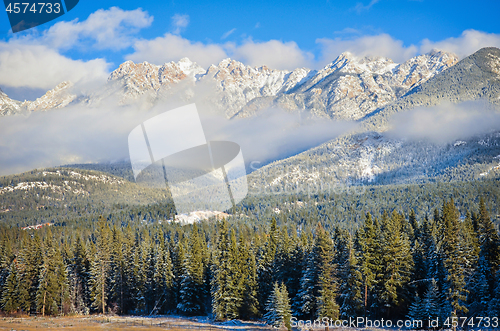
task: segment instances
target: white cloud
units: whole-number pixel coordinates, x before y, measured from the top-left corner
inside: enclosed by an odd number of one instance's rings
[[[113,7],[108,10],[100,9],[93,13],[85,20],[79,23],[77,19],[67,22],[65,21],[57,23],[45,32],[43,36],[43,43],[61,49],[69,49],[77,45],[90,45],[98,49],[108,49],[119,50],[127,48],[131,46],[135,39],[133,35],[143,28],[149,27],[153,21],[153,17],[141,9],[126,11],[116,7]]]
[[[424,39],[421,44],[420,52],[425,53],[435,49],[452,52],[462,58],[472,54],[481,48],[486,47],[500,47],[500,34],[491,33],[487,33],[475,30],[466,30],[458,37],[453,37],[445,39],[441,41],[433,42],[428,39]]]
[[[60,83],[67,80],[80,85],[98,82],[105,82],[108,75],[108,68],[109,64],[103,59],[96,59],[88,61],[77,60],[73,60],[62,55],[46,46],[40,45],[32,45],[20,44],[15,42],[0,42],[0,85],[15,87],[23,87],[47,89],[53,88]]]
[[[365,5],[362,3],[358,2],[354,8],[355,11],[359,13],[369,10],[374,5],[380,1],[381,0],[371,0],[369,4]]]
[[[225,58],[230,57],[243,62],[247,65],[254,66],[260,66],[265,65],[274,69],[285,69],[292,70],[298,67],[307,66],[311,65],[314,57],[311,53],[302,51],[295,42],[283,42],[275,40],[260,43],[250,40],[237,47],[234,43],[216,44],[206,44],[199,42],[193,42],[180,36],[168,33],[163,36],[150,40],[143,40],[137,41],[134,45],[135,52],[126,56],[127,59],[137,62],[147,61],[151,63],[160,64],[171,61],[177,61],[184,57],[188,57],[191,60],[206,68],[212,64],[216,64],[221,60]]]
[[[236,31],[236,28],[234,28],[226,32],[222,35],[221,39],[225,39],[230,35]]]
[[[248,65],[255,66],[260,66],[265,65],[273,69],[292,70],[299,67],[307,67],[311,65],[314,58],[313,54],[301,50],[295,42],[283,42],[276,40],[269,40],[271,41],[257,43],[250,40],[240,46],[235,48],[232,56],[236,59],[241,61]]]
[[[381,56],[390,58],[396,62],[402,62],[417,55],[418,51],[418,47],[414,45],[407,46],[406,48],[401,40],[397,40],[387,34],[378,34],[380,35],[368,36],[362,36],[354,39],[346,40],[340,38],[330,39],[326,38],[318,39],[315,41],[322,46],[322,53],[320,61],[319,61],[321,65],[325,65],[333,60],[342,53],[348,51],[358,56]]]
[[[392,128],[387,134],[400,138],[407,138],[417,140],[425,139],[435,143],[448,143],[458,139],[466,139],[475,135],[487,133],[497,130],[500,125],[500,113],[492,105],[482,101],[469,101],[459,104],[445,103],[432,107],[419,107],[406,112],[399,113],[394,115],[391,120]]]
[[[189,16],[187,15],[176,14],[171,18],[172,20],[172,24],[174,28],[174,34],[179,34],[181,31],[182,30],[188,26],[189,22]]]
[[[135,40],[133,36],[141,29],[151,25],[153,17],[141,9],[126,11],[116,7],[105,10],[98,10],[90,15],[86,20],[79,22],[78,20],[58,22],[40,34],[35,29],[30,33],[21,37],[14,36],[8,42],[0,42],[0,85],[8,87],[19,87],[37,89],[51,89],[63,81],[69,80],[75,84],[75,89],[85,89],[98,82],[99,84],[105,82],[109,74],[109,63],[104,59],[99,58],[87,61],[75,60],[61,54],[61,51],[78,48],[87,48],[120,50],[131,46]]]
[[[126,56],[127,59],[137,62],[147,61],[151,63],[160,64],[167,62],[180,60],[182,58],[187,57],[191,60],[206,68],[212,64],[217,63],[228,56],[222,46],[217,44],[204,44],[200,42],[194,42],[176,35],[167,32],[163,37],[159,37],[149,40],[140,40],[135,42],[134,46],[135,52]]]

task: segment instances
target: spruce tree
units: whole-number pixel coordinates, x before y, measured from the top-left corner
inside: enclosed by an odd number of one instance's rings
[[[339,253],[339,273],[338,277],[340,285],[339,290],[340,315],[342,319],[355,318],[359,316],[363,313],[363,286],[361,272],[359,271],[359,267],[353,242],[349,233],[346,233],[342,238],[339,243],[337,250]]]
[[[334,249],[332,240],[327,232],[320,226],[317,236],[317,251],[319,255],[319,261],[320,261],[318,282],[319,292],[319,296],[317,302],[318,311],[317,314],[318,318],[326,318],[336,320],[339,316],[339,307],[336,301],[338,296],[338,290],[336,274],[336,266],[333,261]]]
[[[407,234],[403,231],[405,220],[403,216],[394,211],[391,217],[386,219],[383,223],[382,228],[382,238],[383,246],[381,247],[382,253],[383,269],[381,272],[382,276],[379,285],[379,299],[381,303],[386,311],[387,316],[392,316],[391,311],[403,303],[408,300],[408,286],[413,268],[413,258],[411,254],[411,248]]]
[[[453,316],[458,316],[459,311],[466,313],[468,310],[465,305],[467,293],[465,278],[465,269],[466,263],[464,253],[464,244],[461,239],[460,231],[461,227],[459,221],[459,215],[453,200],[443,203],[442,221],[444,226],[443,248],[445,257],[444,264],[447,274],[446,280],[447,290],[447,298],[452,308],[452,312]]]
[[[92,306],[97,312],[105,313],[106,309],[108,293],[108,279],[110,268],[110,231],[105,219],[100,215],[95,235],[96,239],[96,249],[95,254],[92,258],[90,272],[90,277],[89,281],[90,285],[90,291]]]
[[[56,315],[61,312],[63,305],[67,299],[68,280],[67,279],[67,270],[59,250],[59,246],[53,240],[50,228],[47,232],[43,247],[44,254],[38,282],[38,288],[36,294],[36,302],[38,311],[44,316],[46,315]]]
[[[180,294],[178,308],[182,313],[189,315],[194,315],[203,313],[205,299],[204,298],[204,270],[203,251],[205,248],[203,244],[196,225],[195,223],[192,228],[187,249],[187,253],[184,258],[180,283]]]
[[[495,275],[498,270],[500,270],[500,237],[488,213],[483,199],[481,197],[478,219],[478,230],[480,249],[479,256],[483,258],[485,264],[483,268],[488,285],[488,292],[493,292],[495,285]]]
[[[238,254],[240,263],[239,268],[242,272],[242,302],[239,313],[240,317],[246,319],[251,319],[259,316],[258,288],[257,275],[257,269],[255,255],[252,248],[249,247],[244,241],[241,235],[238,246],[239,253]]]
[[[275,327],[279,327],[284,326],[289,330],[291,330],[291,311],[289,299],[288,294],[286,287],[283,283],[279,286],[277,282],[275,282],[270,296],[266,305],[266,312],[264,316],[266,323]]]
[[[212,306],[213,312],[217,320],[226,320],[238,318],[241,299],[236,283],[236,271],[231,263],[234,261],[233,250],[231,243],[232,241],[229,233],[227,221],[224,219],[219,225],[219,230],[217,248],[214,256],[213,267],[212,294]]]
[[[165,240],[163,237],[163,232],[160,232],[159,237],[159,243],[156,247],[154,273],[153,277],[154,279],[153,283],[155,287],[154,292],[155,306],[154,310],[159,312],[166,313],[168,308],[168,304],[174,297],[172,292],[173,288],[173,277],[172,262],[168,248],[165,244]]]
[[[276,277],[276,267],[275,262],[278,245],[278,230],[275,217],[272,217],[271,222],[268,239],[264,247],[261,251],[258,262],[258,278],[261,285],[259,288],[259,302],[262,308],[265,306],[268,298],[273,288],[272,287]]]
[[[18,273],[15,261],[10,263],[9,272],[3,289],[1,301],[2,309],[8,313],[11,313],[18,310],[19,306],[17,298],[17,289],[19,285]]]
[[[379,262],[381,258],[379,254],[378,235],[378,229],[373,221],[370,213],[366,213],[365,222],[363,228],[358,233],[357,238],[357,242],[359,254],[359,271],[361,275],[363,290],[363,297],[364,315],[368,316],[369,300],[370,294],[377,282],[377,278],[380,268]]]

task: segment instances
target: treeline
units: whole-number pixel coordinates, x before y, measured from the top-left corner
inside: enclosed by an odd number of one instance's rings
[[[211,314],[216,320],[265,318],[271,325],[287,322],[292,315],[300,319],[314,319],[318,318],[347,319],[351,317],[428,319],[439,316],[441,323],[451,316],[498,316],[500,312],[500,237],[482,199],[479,206],[461,215],[453,201],[449,200],[427,217],[418,220],[414,212],[404,215],[395,211],[374,217],[367,212],[357,231],[318,223],[307,225],[294,223],[282,218],[274,219],[268,224],[253,224],[232,220],[186,225],[129,222],[122,226],[101,217],[92,224],[47,227],[34,231],[23,231],[16,227],[0,226],[0,304],[4,312],[47,315],[105,313],[148,315],[174,313],[189,315]]]

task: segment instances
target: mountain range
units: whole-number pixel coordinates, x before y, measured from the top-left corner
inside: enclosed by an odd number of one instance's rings
[[[234,60],[226,59],[205,69],[186,58],[179,61],[156,65],[145,62],[141,63],[125,62],[110,74],[107,85],[102,90],[86,95],[76,95],[71,93],[72,82],[64,82],[34,101],[15,101],[0,91],[0,115],[9,115],[24,110],[35,111],[59,108],[78,103],[95,105],[107,98],[118,97],[118,104],[128,104],[138,102],[154,105],[156,102],[170,98],[179,98],[187,103],[197,97],[201,97],[202,101],[211,105],[227,117],[249,117],[262,110],[272,107],[277,107],[291,111],[304,111],[316,116],[340,119],[359,119],[373,111],[396,100],[409,91],[458,62],[458,58],[454,54],[438,51],[415,57],[398,65],[388,58],[378,57],[358,58],[347,52],[342,54],[331,63],[320,70],[312,70],[305,68],[298,68],[292,71],[270,69],[265,66],[254,68]]]
[[[291,157],[273,162],[253,172],[249,177],[251,189],[264,188],[281,192],[308,184],[334,186],[340,184],[354,185],[361,183],[402,183],[444,180],[467,180],[499,175],[500,135],[496,132],[486,132],[466,139],[443,143],[402,139],[388,134],[391,116],[419,106],[428,107],[437,105],[445,101],[455,103],[471,100],[484,99],[495,105],[500,104],[500,50],[496,48],[484,48],[461,61],[452,53],[437,51],[417,56],[399,64],[385,57],[357,57],[347,52],[340,55],[330,64],[319,70],[300,68],[291,71],[271,69],[265,66],[252,68],[234,60],[226,59],[205,69],[186,58],[161,65],[126,61],[111,73],[104,88],[87,95],[72,94],[72,83],[64,82],[34,101],[14,101],[0,91],[0,115],[10,115],[24,111],[43,111],[75,105],[94,107],[109,99],[120,105],[140,105],[147,108],[165,100],[174,100],[186,103],[202,101],[229,119],[251,117],[266,109],[279,108],[289,112],[299,112],[301,116],[340,120],[355,120],[359,125],[357,130]]]

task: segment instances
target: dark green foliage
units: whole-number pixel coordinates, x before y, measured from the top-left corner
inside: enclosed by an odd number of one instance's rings
[[[0,284],[2,309],[6,312],[53,315],[77,313],[156,314],[178,313],[187,315],[212,314],[217,320],[261,318],[272,310],[268,302],[286,301],[282,292],[286,287],[289,308],[295,317],[313,319],[320,317],[339,318],[366,316],[373,318],[438,317],[442,320],[453,315],[498,314],[500,286],[498,266],[498,229],[487,211],[496,212],[494,188],[482,203],[475,193],[479,183],[469,186],[449,186],[433,191],[437,198],[441,189],[451,189],[461,202],[426,200],[424,208],[407,209],[413,197],[431,186],[369,189],[363,194],[329,196],[249,198],[238,207],[242,216],[231,216],[219,222],[210,220],[193,225],[182,225],[164,220],[171,214],[167,207],[162,205],[105,207],[99,204],[72,207],[72,211],[55,208],[48,213],[40,212],[41,217],[50,216],[54,223],[37,230],[22,230],[18,225],[36,223],[27,213],[19,213],[0,225]],[[389,195],[380,205],[388,204],[387,213],[374,202],[383,195]],[[486,180],[482,189],[489,190]],[[364,213],[368,208],[375,213]]]
[[[278,327],[285,326],[289,330],[291,330],[291,311],[288,293],[286,287],[283,283],[279,286],[277,282],[275,282],[270,296],[267,303],[266,308],[266,313],[264,316],[264,318],[268,324]]]

